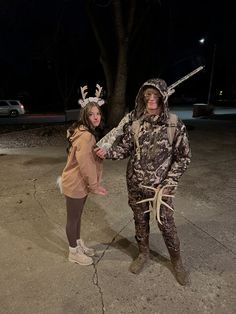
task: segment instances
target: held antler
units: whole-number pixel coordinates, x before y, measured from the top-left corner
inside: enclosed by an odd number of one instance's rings
[[[136,203],[138,204],[146,202],[149,202],[151,209],[144,212],[145,213],[152,211],[153,211],[154,215],[154,216],[161,225],[162,225],[161,219],[160,214],[161,216],[160,209],[161,205],[163,205],[167,207],[171,210],[173,211],[173,207],[172,209],[162,198],[163,197],[168,197],[173,198],[174,196],[175,195],[167,194],[163,194],[163,190],[167,187],[174,187],[178,185],[172,184],[170,185],[166,185],[161,188],[156,188],[143,185],[141,185],[142,187],[153,190],[155,192],[154,197],[145,199],[138,202]]]
[[[99,98],[101,94],[102,88],[99,84],[96,84],[96,88],[95,95],[98,99]]]

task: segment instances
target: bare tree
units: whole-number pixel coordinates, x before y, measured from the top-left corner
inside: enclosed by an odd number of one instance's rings
[[[90,0],[86,2],[87,4],[87,10],[94,33],[98,44],[100,48],[100,61],[103,68],[106,81],[108,104],[109,102],[108,125],[110,128],[116,125],[124,115],[126,106],[126,91],[128,72],[128,57],[131,55],[130,52],[135,50],[135,43],[137,46],[137,38],[145,22],[145,23],[149,23],[148,16],[154,3],[158,5],[159,1],[144,1],[145,5],[144,7],[140,9],[140,2],[135,0],[126,1],[114,0],[106,1],[106,3],[99,1]]]

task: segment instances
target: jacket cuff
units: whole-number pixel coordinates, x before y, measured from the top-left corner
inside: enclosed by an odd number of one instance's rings
[[[90,192],[94,193],[93,192],[98,188],[98,183],[94,183],[96,184],[89,185],[89,187],[88,187]]]

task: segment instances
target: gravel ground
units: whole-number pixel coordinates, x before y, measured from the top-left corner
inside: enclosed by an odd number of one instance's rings
[[[57,125],[37,126],[39,127],[33,126],[14,126],[2,128],[0,134],[0,148],[20,148],[27,147],[50,146],[58,146],[67,144],[66,137],[66,130],[68,127],[67,123],[62,125]]]

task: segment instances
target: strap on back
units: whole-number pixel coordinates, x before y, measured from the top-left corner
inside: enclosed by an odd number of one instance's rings
[[[133,120],[132,126],[132,130],[134,138],[134,140],[136,147],[136,152],[138,160],[140,160],[140,150],[139,139],[138,141],[140,126],[141,126],[140,124],[140,120],[135,120],[134,122]]]
[[[175,133],[177,125],[178,118],[176,114],[172,113],[169,113],[169,117],[167,131],[168,138],[170,145],[172,145],[174,138]]]

